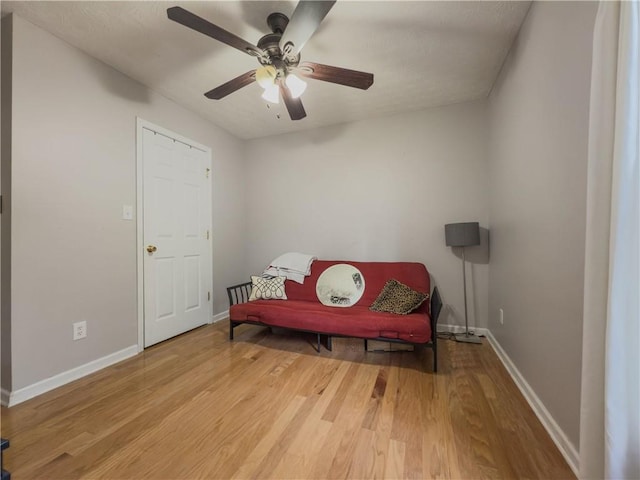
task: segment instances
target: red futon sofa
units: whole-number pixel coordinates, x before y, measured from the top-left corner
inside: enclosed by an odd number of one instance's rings
[[[233,331],[236,326],[246,323],[309,332],[318,333],[318,352],[320,348],[320,335],[327,335],[327,348],[331,349],[331,336],[365,338],[365,348],[367,339],[422,345],[433,349],[433,371],[437,372],[437,345],[436,324],[442,305],[437,288],[430,294],[430,298],[414,311],[405,315],[372,311],[369,308],[379,295],[388,280],[394,279],[422,293],[430,293],[430,280],[428,272],[423,264],[407,262],[358,262],[315,260],[311,268],[311,275],[305,278],[304,285],[286,279],[285,286],[287,300],[262,300],[248,301],[251,290],[251,282],[228,287],[230,329],[229,338],[233,341]],[[337,264],[348,264],[357,268],[365,279],[365,291],[355,305],[345,308],[326,306],[319,302],[316,293],[316,284],[319,277],[327,268]]]

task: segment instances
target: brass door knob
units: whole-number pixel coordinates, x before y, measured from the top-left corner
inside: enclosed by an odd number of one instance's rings
[[[148,245],[146,248],[146,249],[148,253],[152,253],[157,251],[157,247],[153,245]]]

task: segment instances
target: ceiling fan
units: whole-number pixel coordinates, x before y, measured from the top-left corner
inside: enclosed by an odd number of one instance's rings
[[[208,98],[218,100],[256,81],[265,89],[262,98],[276,104],[282,98],[292,120],[298,120],[307,116],[300,98],[306,84],[300,76],[366,90],[373,84],[373,74],[310,62],[300,62],[300,51],[319,26],[336,1],[312,0],[300,0],[290,19],[282,13],[273,13],[268,16],[267,23],[272,32],[261,37],[256,46],[212,23],[178,6],[167,8],[168,18],[190,28],[257,58],[261,66],[237,77],[205,93]]]

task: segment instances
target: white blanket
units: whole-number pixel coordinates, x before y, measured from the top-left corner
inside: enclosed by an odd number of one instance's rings
[[[273,260],[264,272],[265,275],[283,276],[298,283],[303,284],[305,276],[310,275],[312,262],[318,258],[316,256],[294,252],[290,252],[282,255]]]

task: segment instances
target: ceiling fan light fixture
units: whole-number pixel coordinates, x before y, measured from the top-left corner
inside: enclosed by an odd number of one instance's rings
[[[259,85],[265,90],[273,86],[275,82],[277,75],[277,71],[275,67],[271,65],[265,65],[267,66],[262,66],[256,69],[256,80]]]
[[[271,103],[278,104],[280,95],[279,88],[276,84],[272,84],[265,89],[261,97],[265,100]]]
[[[302,80],[294,74],[288,74],[285,81],[286,85],[289,89],[291,93],[292,98],[297,99],[303,94],[307,87],[307,83]]]

